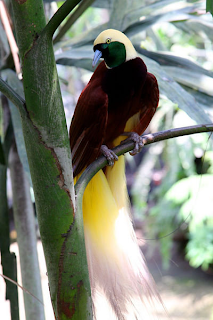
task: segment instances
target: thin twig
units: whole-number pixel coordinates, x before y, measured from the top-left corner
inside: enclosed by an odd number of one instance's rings
[[[187,135],[206,132],[213,132],[213,124],[206,124],[204,125],[196,125],[188,127],[184,127],[172,129],[142,136],[144,145],[149,145],[149,144],[165,140],[182,136]],[[83,173],[77,182],[75,186],[75,190],[78,197],[81,197],[87,185],[94,175],[102,168],[107,165],[107,161],[104,156],[100,156],[97,160],[92,163]],[[129,152],[134,149],[134,142],[127,141],[114,148],[113,149],[117,156],[123,155],[124,153]]]
[[[1,277],[6,280],[11,282],[12,283],[17,286],[25,292],[33,297],[44,306],[43,302],[36,297],[36,296],[31,293],[25,288],[18,283],[12,279],[2,274],[0,274]]]

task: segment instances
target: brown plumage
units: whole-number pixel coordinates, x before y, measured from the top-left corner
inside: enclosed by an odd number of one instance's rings
[[[147,68],[142,60],[138,57],[115,68],[108,69],[102,61],[95,71],[89,82],[81,94],[78,101],[70,128],[70,139],[73,161],[74,175],[78,174],[99,156],[101,144],[105,144],[111,149],[114,145],[114,140],[124,132],[127,121],[134,115],[139,114],[137,121],[130,130],[141,134],[145,131],[155,112],[158,104],[159,94],[156,78],[152,74],[147,72]]]

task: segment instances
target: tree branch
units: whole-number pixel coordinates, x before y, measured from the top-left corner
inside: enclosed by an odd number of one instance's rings
[[[62,27],[59,32],[56,36],[53,42],[54,44],[58,42],[65,34],[71,27],[75,22],[86,10],[95,0],[83,0],[76,9],[70,16],[67,21]]]
[[[182,136],[187,135],[206,132],[213,132],[213,124],[206,124],[204,125],[193,125],[195,126],[177,128],[146,135],[142,136],[144,145],[149,145],[149,144],[165,140]],[[107,165],[107,161],[104,156],[100,156],[97,160],[92,163],[83,173],[79,179],[75,186],[75,191],[78,196],[78,198],[82,196],[87,185],[94,175],[101,169]],[[131,151],[134,147],[134,142],[127,141],[112,149],[118,157],[119,156]]]
[[[81,1],[79,0],[66,0],[64,4],[59,8],[49,21],[47,25],[45,27],[42,32],[43,35],[43,33],[47,34],[52,37],[54,33],[59,26],[62,22],[76,5]]]
[[[26,109],[25,100],[13,90],[13,88],[8,85],[1,77],[0,80],[0,92],[2,92],[17,108],[18,106],[19,111],[22,112],[24,111],[25,113]]]

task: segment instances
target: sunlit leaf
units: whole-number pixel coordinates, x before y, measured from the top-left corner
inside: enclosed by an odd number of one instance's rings
[[[190,17],[189,14],[188,14],[182,10],[177,10],[179,11],[172,11],[168,13],[164,14],[154,15],[156,16],[147,17],[143,19],[132,24],[126,29],[124,31],[127,36],[130,37],[140,32],[145,30],[154,25],[157,23],[168,22],[175,20],[173,19],[181,20],[185,20],[189,18]]]
[[[175,23],[175,26],[179,28],[180,28],[187,33],[196,34],[201,35],[202,33],[206,35],[209,39],[213,40],[213,21],[206,21],[203,19],[198,18],[200,17],[195,16],[191,16],[189,20],[187,21]]]
[[[174,80],[181,84],[185,85],[200,91],[207,94],[211,96],[213,96],[213,78],[209,77],[204,74],[202,74],[195,72],[190,71],[176,67],[170,67],[164,66],[164,70],[171,76],[172,76]]]
[[[135,10],[130,10],[127,15],[128,15],[130,21],[136,21],[140,15],[140,17],[146,17],[150,16],[166,14],[172,11],[178,12],[176,11],[181,10],[183,11],[181,12],[189,13],[193,12],[198,8],[200,7],[200,3],[198,2],[191,3],[183,1],[179,0],[181,1],[165,0],[148,2],[146,1],[142,3],[136,0],[138,6],[133,9]]]

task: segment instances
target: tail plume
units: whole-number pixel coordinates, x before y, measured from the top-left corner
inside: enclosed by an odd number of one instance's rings
[[[129,212],[129,203],[126,186],[124,157],[122,155],[113,167],[107,167],[105,173],[101,170],[95,175],[86,188],[83,199],[83,205],[84,227],[87,256],[94,309],[94,318],[97,320],[135,320],[156,319],[152,314],[152,310],[154,305],[153,301],[160,299],[155,288],[155,284],[147,268],[142,254],[138,246],[131,219]]]

